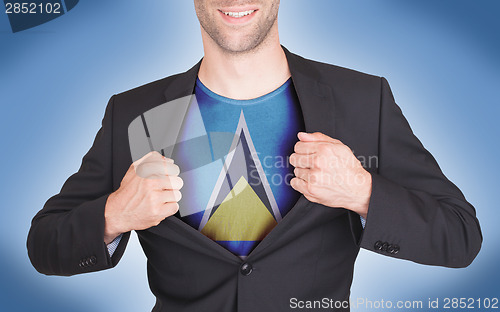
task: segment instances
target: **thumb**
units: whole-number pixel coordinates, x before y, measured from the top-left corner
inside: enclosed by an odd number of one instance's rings
[[[298,132],[298,137],[300,141],[309,142],[324,142],[339,143],[340,141],[336,139],[330,137],[324,134],[319,132],[310,133],[302,132]]]
[[[139,165],[147,159],[151,157],[155,157],[157,153],[158,155],[159,153],[155,151],[152,151],[144,155],[139,159],[138,159],[135,161],[133,163],[134,166],[138,166]]]

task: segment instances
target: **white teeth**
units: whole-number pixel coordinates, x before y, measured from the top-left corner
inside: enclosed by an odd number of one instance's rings
[[[240,18],[251,14],[256,11],[254,10],[247,10],[249,11],[237,12],[222,12],[226,15],[235,18]]]

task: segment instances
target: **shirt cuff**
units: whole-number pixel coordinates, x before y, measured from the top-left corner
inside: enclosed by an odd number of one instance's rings
[[[110,257],[112,257],[115,251],[118,246],[123,234],[121,234],[115,238],[111,243],[107,244],[108,254],[109,252]]]

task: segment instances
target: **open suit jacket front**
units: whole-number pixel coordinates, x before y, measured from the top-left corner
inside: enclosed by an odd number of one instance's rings
[[[354,262],[360,247],[391,256],[421,263],[454,267],[467,266],[479,251],[482,239],[474,208],[466,201],[459,189],[444,176],[430,153],[425,150],[413,133],[395,102],[386,79],[304,59],[285,50],[308,133],[318,131],[340,140],[351,148],[359,159],[378,159],[366,168],[372,175],[372,192],[366,226],[362,229],[359,216],[342,208],[333,208],[313,203],[302,197],[282,220],[247,257],[245,270],[241,270],[243,261],[175,216],[169,217],[155,227],[137,232],[148,261],[148,274],[150,286],[157,299],[154,311],[285,311],[289,309],[290,298],[309,300],[328,298],[335,300],[348,300]],[[132,161],[127,128],[138,116],[159,105],[192,94],[200,63],[187,72],[160,80],[114,96],[110,100],[100,129],[92,147],[83,159],[81,169],[67,180],[59,194],[51,198],[33,220],[28,239],[29,256],[36,269],[44,274],[71,275],[111,268],[117,264],[123,253],[130,233],[125,233],[114,255],[110,258],[103,240],[105,202],[109,194],[117,189]]]

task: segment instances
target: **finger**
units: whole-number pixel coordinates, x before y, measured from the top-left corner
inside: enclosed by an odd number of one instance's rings
[[[323,175],[320,171],[313,169],[295,168],[294,171],[295,176],[308,183],[309,186],[319,186],[323,185],[326,180],[325,179],[325,175]]]
[[[164,161],[157,161],[155,162],[144,162],[137,166],[136,171],[137,175],[143,178],[157,178],[165,176],[175,176],[179,175],[180,171],[179,167],[172,163],[168,163]]]
[[[141,163],[141,164],[153,162],[159,162],[170,163],[174,163],[174,160],[161,155],[158,152],[154,151],[150,156],[144,159]]]
[[[308,197],[312,197],[309,191],[308,184],[307,182],[299,178],[295,177],[296,178],[291,179],[290,184],[292,187],[293,188],[297,191]]]
[[[295,177],[290,180],[290,184],[292,188],[299,192],[303,194],[303,193],[307,191],[307,184],[303,179],[296,177]]]
[[[312,168],[314,167],[314,163],[315,155],[313,154],[308,155],[293,153],[289,158],[290,164],[295,167],[298,168]]]
[[[160,197],[160,201],[163,203],[174,202],[178,202],[182,197],[182,195],[180,191],[178,190],[169,190],[167,191],[162,191]]]
[[[294,152],[300,154],[313,154],[317,152],[317,146],[316,148],[317,143],[315,142],[298,141],[294,146]]]
[[[324,134],[319,132],[309,133],[303,132],[299,132],[298,135],[299,140],[306,142],[323,142],[338,143],[342,143],[339,139],[335,139]]]
[[[128,169],[124,177],[122,182],[126,182],[125,183],[131,180],[137,173],[137,167],[145,161],[145,160],[154,155],[155,151],[152,151],[146,154],[142,157],[131,164]]]
[[[166,163],[164,166],[165,171],[166,175],[171,176],[178,176],[180,173],[180,168],[172,162],[173,163]]]
[[[132,163],[129,167],[123,179],[124,182],[129,180],[133,178],[137,172],[137,167],[141,164],[148,158],[153,155],[154,155],[155,151],[153,151],[144,155],[144,156],[137,160]]]
[[[157,162],[174,163],[173,159],[167,158],[156,151],[151,151],[139,159],[132,163],[136,168],[142,164],[150,162]]]
[[[309,175],[310,169],[298,168],[298,167],[294,169],[294,175],[302,180],[307,181],[309,180]]]
[[[146,159],[152,158],[156,158],[159,156],[157,156],[158,154],[161,158],[161,154],[160,154],[156,151],[151,151],[144,155],[139,159],[133,162],[134,165],[137,166],[146,161]]]
[[[318,199],[310,194],[307,182],[299,178],[294,178],[290,181],[290,185],[297,191],[304,195],[305,198],[312,202],[318,202]]]
[[[166,202],[163,206],[165,209],[166,215],[167,217],[175,214],[179,209],[179,204],[176,202]]]
[[[160,180],[160,190],[180,190],[183,186],[183,181],[180,177],[176,176],[168,176]]]

